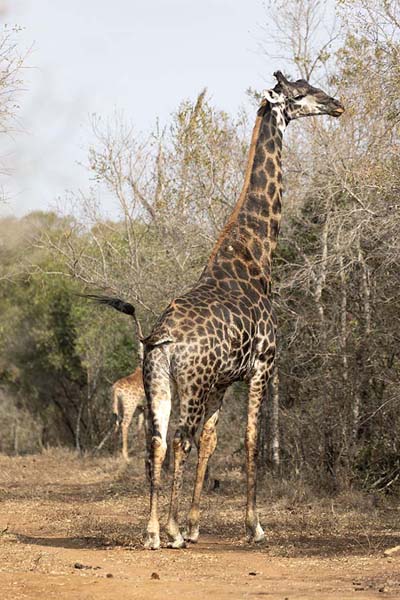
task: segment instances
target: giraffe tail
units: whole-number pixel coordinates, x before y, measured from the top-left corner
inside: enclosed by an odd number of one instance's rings
[[[153,329],[152,333],[145,338],[143,337],[139,321],[137,319],[135,307],[131,304],[119,298],[92,294],[77,294],[78,296],[87,298],[97,303],[109,306],[122,313],[132,316],[136,324],[137,325],[140,343],[139,351],[141,359],[143,358],[143,344],[154,346],[172,342],[175,341],[173,337],[166,326],[161,323]]]
[[[131,304],[119,298],[93,294],[79,294],[78,292],[77,296],[86,298],[95,302],[95,303],[109,306],[122,313],[131,316],[135,323],[137,331],[139,342],[138,354],[141,361],[143,360],[143,335],[140,322],[137,317],[135,307]]]
[[[93,294],[77,294],[78,296],[86,298],[95,302],[99,304],[107,305],[122,313],[127,314],[135,318],[136,318],[136,312],[135,307],[131,304],[119,298]]]

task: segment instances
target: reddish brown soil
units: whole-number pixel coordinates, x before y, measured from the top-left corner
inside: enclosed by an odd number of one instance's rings
[[[400,543],[400,511],[382,500],[351,496],[328,500],[307,500],[289,487],[270,493],[260,489],[260,515],[267,534],[267,542],[261,546],[250,546],[241,540],[244,497],[243,474],[238,470],[216,470],[221,480],[220,489],[204,496],[201,542],[184,550],[145,551],[141,549],[141,534],[145,524],[147,508],[147,490],[140,462],[124,467],[117,458],[80,459],[65,451],[52,451],[33,457],[0,457],[0,599],[112,600],[182,598],[248,599],[265,598],[284,600],[400,598],[400,555],[385,558],[383,551]],[[167,504],[166,494],[161,505],[164,521]]]

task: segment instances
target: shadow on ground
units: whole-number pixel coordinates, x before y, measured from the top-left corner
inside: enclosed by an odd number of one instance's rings
[[[144,475],[143,462],[139,459],[127,466],[114,458],[82,459],[71,453],[55,453],[36,457],[18,458],[0,457],[0,517],[5,524],[11,523],[9,541],[28,545],[81,549],[102,549],[112,547],[141,548],[148,511],[148,486]],[[384,504],[378,507],[361,496],[358,506],[355,496],[350,499],[334,499],[308,498],[307,502],[279,497],[261,490],[259,502],[261,521],[266,531],[266,541],[260,545],[249,545],[244,542],[244,527],[245,483],[243,474],[238,470],[220,469],[218,474],[221,484],[218,490],[204,494],[201,527],[202,536],[200,545],[188,547],[185,552],[240,552],[256,552],[274,556],[297,557],[321,557],[381,554],[385,548],[400,545],[400,535],[397,510],[390,509]],[[169,497],[170,475],[165,477],[160,501],[161,509],[161,524],[165,523]],[[192,474],[185,480],[181,515],[183,524],[191,495],[193,480]]]

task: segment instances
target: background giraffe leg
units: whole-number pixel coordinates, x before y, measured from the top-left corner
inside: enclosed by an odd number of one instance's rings
[[[124,417],[121,425],[122,439],[122,453],[123,457],[126,462],[129,462],[128,438],[129,429],[130,423],[131,425],[132,415],[130,414],[128,415],[124,415]]]
[[[174,456],[174,472],[168,520],[166,530],[168,536],[170,540],[169,547],[176,548],[180,548],[185,547],[185,542],[183,537],[180,532],[179,525],[179,498],[182,487],[182,483],[184,467],[192,446],[191,438],[189,437],[187,424],[186,423],[178,427],[173,440]]]
[[[137,425],[136,432],[137,430],[137,435],[139,435],[144,425],[144,415],[143,411],[141,411],[138,416],[137,421]]]
[[[225,390],[216,390],[209,396],[206,407],[203,427],[199,442],[198,455],[198,460],[196,474],[196,478],[191,506],[187,519],[188,530],[185,539],[193,543],[197,542],[199,535],[200,500],[209,459],[214,452],[217,444],[217,433],[216,428],[219,416],[219,412],[222,402]]]
[[[249,384],[248,411],[246,434],[245,441],[247,465],[247,496],[246,517],[245,522],[248,541],[259,542],[264,539],[264,533],[258,518],[256,504],[257,464],[256,460],[258,433],[258,424],[260,409],[263,397],[266,391],[268,376],[264,373],[256,374],[251,380]]]
[[[157,550],[160,546],[160,531],[158,511],[158,502],[161,479],[161,470],[167,447],[167,433],[171,407],[171,393],[167,360],[162,348],[157,347],[145,357],[145,366],[147,370],[144,378],[149,409],[151,426],[151,468],[150,497],[150,514],[144,544],[145,548]]]

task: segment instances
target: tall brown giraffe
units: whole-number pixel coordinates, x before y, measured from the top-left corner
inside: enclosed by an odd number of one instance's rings
[[[217,241],[200,279],[189,292],[173,300],[157,321],[150,335],[143,340],[145,353],[143,366],[144,382],[151,423],[151,469],[150,514],[144,547],[155,549],[160,548],[158,505],[161,469],[165,454],[172,393],[176,389],[180,402],[180,417],[174,440],[174,473],[169,514],[166,530],[170,547],[183,548],[186,541],[196,542],[199,535],[200,499],[207,463],[217,444],[216,427],[224,393],[230,384],[238,380],[245,380],[249,386],[246,437],[247,483],[246,529],[249,541],[259,542],[265,537],[256,510],[256,456],[259,410],[273,366],[275,351],[275,323],[270,298],[272,252],[276,246],[280,223],[282,186],[281,157],[283,132],[290,121],[299,117],[325,114],[337,117],[345,111],[339,102],[303,80],[290,82],[279,72],[274,74],[278,82],[273,90],[266,90],[258,112],[253,132],[243,189],[236,205]],[[184,539],[178,524],[178,508],[184,466],[202,417],[204,417],[200,440],[195,486]],[[104,298],[105,302],[124,312],[132,311],[133,307],[116,299]]]

